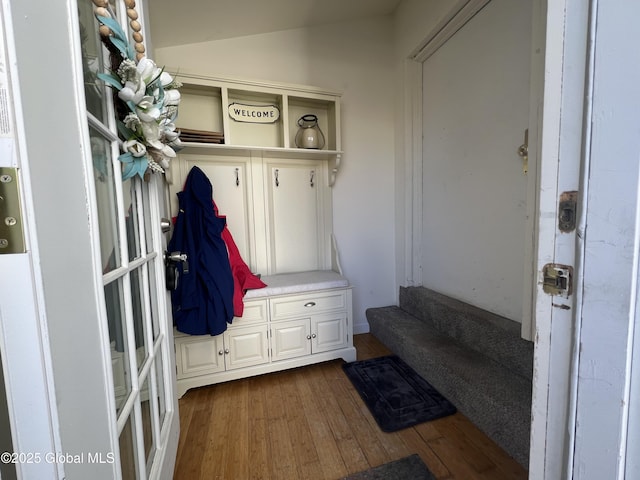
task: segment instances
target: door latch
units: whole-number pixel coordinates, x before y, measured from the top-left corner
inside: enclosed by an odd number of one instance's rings
[[[570,266],[558,264],[548,264],[543,267],[542,274],[542,286],[545,293],[555,296],[561,296],[567,298],[572,294],[572,284],[573,268]]]
[[[523,173],[526,174],[528,173],[528,153],[529,155],[528,146],[528,141],[529,131],[527,128],[524,133],[524,143],[518,147],[518,155],[522,158],[523,164]]]

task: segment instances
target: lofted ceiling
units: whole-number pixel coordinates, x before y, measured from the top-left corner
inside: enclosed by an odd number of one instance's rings
[[[230,38],[346,21],[350,21],[392,13],[401,0],[179,0],[149,0],[148,9],[153,45],[157,48],[225,39]]]

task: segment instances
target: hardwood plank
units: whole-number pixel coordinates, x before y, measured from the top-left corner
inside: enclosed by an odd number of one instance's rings
[[[460,414],[453,417],[456,428],[463,432],[467,439],[479,447],[495,464],[500,472],[500,478],[509,479],[523,480],[528,478],[527,470],[517,462],[488,437],[466,417]]]
[[[349,474],[368,469],[369,465],[351,430],[350,423],[344,415],[335,397],[329,393],[331,392],[330,384],[326,379],[323,372],[327,368],[326,364],[321,364],[309,369],[309,378],[311,382],[312,389],[317,397],[324,396],[324,400],[322,407],[324,414],[327,419],[345,465]]]
[[[176,464],[174,478],[174,480],[190,480],[200,478],[200,472],[204,462],[203,453],[208,447],[207,439],[210,425],[213,420],[214,389],[203,389],[199,391],[189,392],[195,394],[193,399],[194,405],[193,415],[184,439],[184,444],[180,462]]]
[[[211,406],[211,419],[207,433],[205,449],[199,453],[203,454],[201,471],[198,478],[205,479],[218,477],[222,478],[224,474],[225,463],[229,454],[228,445],[231,433],[230,430],[231,426],[228,420],[233,404],[231,397],[233,386],[230,382],[225,384],[217,385],[215,389],[211,389],[214,393],[214,400]],[[225,416],[218,415],[221,412],[225,412]]]
[[[301,478],[307,479],[318,478],[318,474],[322,471],[319,459],[313,439],[304,411],[304,406],[301,400],[297,385],[294,377],[289,375],[280,377],[280,385],[283,395],[286,400],[286,408],[288,429]]]
[[[435,453],[451,474],[449,477],[441,477],[444,478],[450,478],[464,480],[480,480],[481,478],[475,470],[459,456],[459,451],[456,445],[449,439],[444,437],[428,441],[427,444]]]
[[[332,371],[326,370],[327,377],[331,378],[330,387],[344,415],[349,421],[351,425],[353,433],[370,467],[381,465],[392,460],[380,441],[377,436],[376,432],[363,415],[358,405],[357,400],[352,394],[355,390],[353,386],[342,370],[342,364],[338,362],[333,362],[326,367],[331,367]]]
[[[249,459],[249,478],[260,480],[267,480],[271,478],[269,469],[270,459],[267,424],[268,426],[268,422],[266,414],[266,403],[264,395],[265,388],[265,384],[271,381],[267,376],[252,377],[249,381],[249,411],[246,413],[249,418],[249,445],[248,449]]]
[[[432,424],[442,435],[450,440],[454,443],[459,454],[477,473],[479,473],[496,468],[495,463],[488,457],[474,444],[470,442],[460,430],[455,427],[455,421],[452,416],[435,420]]]
[[[418,432],[413,428],[409,428],[398,431],[398,434],[404,441],[413,453],[417,453],[435,476],[439,479],[446,479],[451,478],[451,472],[438,456],[431,448],[429,444],[425,442]]]
[[[383,433],[356,390],[343,372],[341,360],[189,390],[179,402],[181,431],[174,480],[188,480],[223,478],[229,480],[259,479],[268,480],[334,480],[417,452],[439,480],[525,480],[528,473],[460,413],[393,433]],[[366,334],[353,337],[359,360],[392,353],[373,336]]]
[[[249,465],[251,460],[248,456],[248,440],[250,435],[249,428],[248,404],[249,396],[249,383],[246,379],[230,383],[229,396],[231,407],[229,414],[226,420],[228,424],[228,435],[226,439],[226,448],[228,452],[225,456],[224,470],[224,474],[223,478],[236,479],[249,478]]]
[[[269,383],[265,384],[265,398],[267,402],[266,419],[267,417],[267,429],[271,455],[270,462],[270,470],[271,478],[276,479],[286,479],[299,478],[299,474],[295,459],[295,455],[289,435],[286,412],[287,408],[286,399],[283,395],[280,385],[279,379],[284,374],[280,373],[272,374],[272,379]]]
[[[327,479],[336,479],[347,475],[347,469],[341,457],[339,449],[321,405],[322,397],[318,399],[311,387],[308,376],[300,368],[293,372],[301,399],[303,403],[305,416],[309,425],[320,461],[323,477]]]

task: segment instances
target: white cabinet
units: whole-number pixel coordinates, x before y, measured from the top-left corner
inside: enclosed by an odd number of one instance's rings
[[[274,298],[270,300],[270,313],[272,338],[273,360],[277,360],[324,352],[348,346],[347,290],[340,290],[328,292],[318,292]]]
[[[343,276],[331,271],[314,271],[263,277],[268,287],[258,290],[251,290],[245,302],[245,313],[241,319],[235,319],[224,334],[216,336],[193,336],[175,332],[178,395],[181,396],[190,388],[307,365],[318,362],[341,358],[346,361],[354,361],[357,355],[352,341],[353,331],[351,290]]]
[[[185,379],[257,365],[268,362],[268,341],[267,300],[258,300],[245,303],[245,310],[242,318],[235,318],[227,330],[222,335],[214,336],[197,336],[189,335],[179,332],[174,332],[176,352],[177,375],[179,379]]]
[[[273,359],[274,361],[329,351],[344,347],[348,345],[347,326],[347,317],[343,314],[334,314],[272,323],[271,330]]]

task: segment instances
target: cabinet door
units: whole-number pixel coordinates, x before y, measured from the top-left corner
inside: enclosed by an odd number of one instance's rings
[[[185,378],[219,372],[225,370],[223,337],[221,335],[212,337],[213,336],[188,336],[175,338],[176,353],[177,379]]]
[[[320,210],[322,203],[319,182],[321,165],[315,162],[306,161],[302,163],[284,163],[269,162],[268,169],[269,212],[270,270],[270,274],[322,269],[320,245],[324,238]]]
[[[311,334],[310,319],[307,318],[282,322],[275,322],[271,324],[272,340],[272,352],[274,361],[297,357],[311,354]]]
[[[253,224],[252,195],[250,179],[249,159],[244,157],[236,157],[229,155],[196,155],[182,154],[179,159],[184,163],[181,169],[183,173],[180,185],[181,189],[185,179],[192,167],[196,166],[200,168],[209,179],[213,187],[213,198],[218,208],[219,214],[226,217],[228,229],[231,233],[243,259],[251,268],[255,268],[251,247],[251,241]]]
[[[258,327],[238,328],[228,329],[224,334],[226,370],[231,370],[239,368],[262,364],[269,362],[268,353],[268,347],[267,326],[262,326]]]
[[[329,314],[316,316],[312,318],[312,348],[313,354],[340,348],[347,346],[347,317],[345,313]]]

